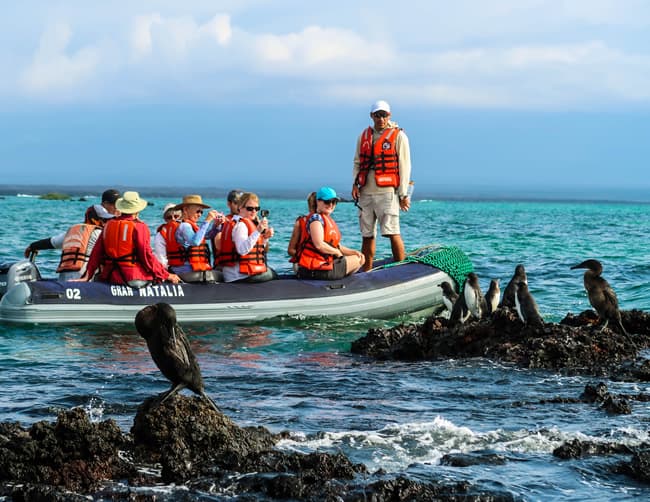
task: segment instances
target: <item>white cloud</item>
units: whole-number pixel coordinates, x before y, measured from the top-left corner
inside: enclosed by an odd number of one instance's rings
[[[43,33],[40,43],[31,63],[22,74],[21,83],[28,92],[39,93],[47,93],[71,89],[83,83],[92,77],[100,61],[100,55],[97,48],[90,46],[83,47],[74,52],[66,50],[73,34],[71,28],[64,24],[58,24],[51,27]]]

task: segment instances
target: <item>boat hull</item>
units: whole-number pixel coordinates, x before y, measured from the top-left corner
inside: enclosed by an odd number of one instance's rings
[[[402,264],[365,273],[358,273],[336,281],[301,280],[291,276],[283,276],[276,280],[263,283],[161,284],[140,289],[94,282],[63,282],[47,280],[20,283],[10,288],[0,301],[0,320],[15,323],[82,324],[132,323],[135,315],[143,306],[159,302],[173,304],[180,322],[244,322],[259,321],[280,317],[308,318],[313,317],[361,317],[383,319],[425,311],[441,311],[444,307],[439,284],[443,281],[453,282],[448,274],[430,265],[415,262]]]

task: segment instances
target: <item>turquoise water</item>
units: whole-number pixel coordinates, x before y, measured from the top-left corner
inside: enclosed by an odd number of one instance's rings
[[[446,361],[413,364],[369,361],[349,354],[350,342],[366,333],[368,327],[391,323],[362,319],[267,322],[259,325],[212,325],[186,326],[205,378],[207,391],[225,412],[241,425],[262,425],[273,431],[290,430],[294,437],[280,446],[301,451],[341,451],[373,471],[379,468],[425,480],[467,479],[481,486],[503,489],[528,500],[621,500],[650,495],[650,488],[611,472],[607,467],[625,456],[561,462],[550,453],[566,439],[619,440],[634,446],[648,440],[649,403],[633,403],[633,415],[610,416],[587,404],[534,404],[549,397],[577,397],[586,385],[599,379],[516,369],[490,360]],[[650,249],[648,245],[650,205],[606,203],[417,201],[402,219],[402,231],[409,250],[431,243],[455,244],[469,254],[485,291],[491,277],[507,282],[518,262],[526,266],[531,290],[547,322],[588,307],[580,272],[568,268],[588,257],[603,261],[604,273],[617,292],[622,308],[650,310]],[[0,325],[0,421],[17,420],[26,425],[42,419],[53,420],[58,410],[81,405],[97,419],[114,418],[126,432],[130,427],[137,407],[145,398],[169,387],[151,361],[143,342],[132,327],[96,326],[61,327]],[[28,243],[64,230],[81,219],[90,202],[45,201],[32,198],[4,197],[0,206],[10,218],[0,228],[0,262],[17,260]],[[294,219],[307,206],[303,201],[261,200],[276,231],[269,258],[275,269],[289,269],[284,254]],[[477,450],[501,451],[509,459],[505,465],[458,468],[438,465],[442,454]],[[334,215],[349,247],[360,247],[354,205],[339,204]],[[52,276],[59,259],[57,251],[41,252],[36,259],[44,275]],[[649,392],[647,384],[606,381],[612,392],[630,393]],[[154,228],[166,199],[150,198],[154,205],[140,215]],[[390,253],[387,239],[378,240],[378,257]],[[208,199],[217,208],[224,209],[222,200]]]

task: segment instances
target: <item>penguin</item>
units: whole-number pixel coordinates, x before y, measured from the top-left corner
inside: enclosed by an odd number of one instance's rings
[[[570,267],[572,269],[586,269],[583,279],[585,288],[591,305],[597,313],[601,321],[604,320],[604,324],[601,330],[605,329],[610,321],[612,322],[620,333],[629,336],[624,328],[622,322],[616,294],[607,281],[601,276],[603,268],[601,263],[597,260],[593,259],[588,259],[577,265]]]
[[[525,325],[539,326],[543,326],[544,322],[539,312],[538,306],[528,289],[527,283],[522,281],[516,282],[515,301],[515,308],[519,317]]]
[[[524,266],[523,264],[518,264],[515,269],[515,271],[511,279],[505,288],[500,306],[504,307],[515,308],[515,296],[516,286],[517,282],[523,282],[527,284],[527,278]]]
[[[490,314],[494,312],[497,308],[499,304],[500,300],[500,292],[499,279],[492,279],[487,292],[485,298],[487,305],[487,313]]]
[[[438,285],[442,290],[443,301],[448,311],[451,313],[454,305],[459,295],[455,291],[450,283],[446,281],[444,281]]]
[[[177,323],[176,313],[172,306],[166,303],[159,303],[140,309],[135,318],[136,329],[145,340],[153,360],[162,373],[172,384],[171,388],[162,395],[161,404],[182,389],[187,388],[204,398],[217,412],[221,412],[212,399],[205,393],[203,380],[197,360],[182,329]]]
[[[480,319],[487,314],[487,304],[480,287],[478,276],[471,271],[467,276],[463,290],[463,294],[467,308],[476,319]]]
[[[449,324],[450,328],[453,328],[460,324],[465,323],[470,316],[470,312],[468,308],[465,300],[465,296],[462,294],[458,296],[458,297],[454,303],[451,312],[449,320]]]

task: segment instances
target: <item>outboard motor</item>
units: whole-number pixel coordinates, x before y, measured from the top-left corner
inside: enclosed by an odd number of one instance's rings
[[[40,272],[34,262],[29,260],[22,260],[17,262],[0,264],[0,298],[12,287],[19,283],[41,280]]]

